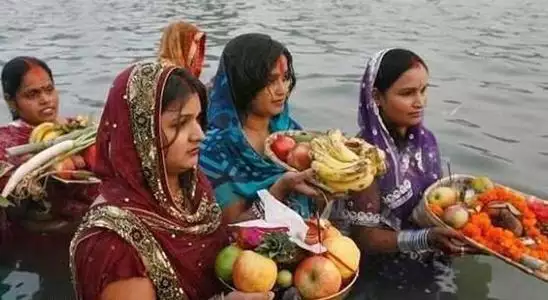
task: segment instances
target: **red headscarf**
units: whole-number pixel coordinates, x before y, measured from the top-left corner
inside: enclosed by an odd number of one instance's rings
[[[210,185],[200,171],[189,171],[188,177],[194,177],[195,186],[192,200],[194,207],[191,213],[185,212],[177,203],[169,192],[166,176],[164,155],[162,150],[160,117],[163,92],[168,77],[175,68],[171,67],[166,68],[157,63],[141,63],[127,69],[117,76],[111,89],[103,113],[97,137],[98,155],[98,165],[96,171],[103,181],[100,192],[105,201],[97,206],[111,205],[128,210],[138,217],[159,243],[166,254],[188,299],[207,299],[220,289],[213,270],[216,254],[229,242],[224,227],[220,224],[221,216],[220,208],[214,201]],[[97,228],[80,233],[73,241],[71,252],[77,291],[81,299],[96,299],[109,283],[133,277],[149,277],[141,259],[136,250],[113,232]]]

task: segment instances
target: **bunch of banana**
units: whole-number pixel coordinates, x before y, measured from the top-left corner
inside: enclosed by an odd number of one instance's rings
[[[311,155],[313,159],[311,167],[315,170],[317,179],[322,186],[327,190],[334,193],[344,193],[350,191],[360,191],[366,189],[373,181],[375,176],[383,174],[386,170],[386,166],[384,161],[385,155],[383,151],[358,138],[353,138],[347,139],[340,130],[329,130],[326,135],[318,136],[311,141]]]
[[[37,143],[52,140],[64,134],[65,133],[60,126],[61,125],[51,122],[45,122],[35,127],[31,133],[29,140],[29,143]]]
[[[67,121],[63,123],[45,122],[35,127],[31,133],[29,140],[29,143],[36,143],[48,141],[52,140],[60,136],[71,132],[75,130],[87,127],[89,125],[89,121],[86,117],[80,116],[76,116],[75,118],[67,119]]]

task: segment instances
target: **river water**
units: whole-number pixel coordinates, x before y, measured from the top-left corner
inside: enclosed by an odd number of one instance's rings
[[[450,160],[453,171],[487,175],[500,182],[548,198],[548,121],[544,114],[548,109],[548,32],[548,3],[544,0],[464,0],[454,1],[432,0],[230,0],[31,0],[1,0],[0,5],[0,66],[16,55],[33,55],[46,60],[52,68],[61,97],[63,114],[92,113],[99,115],[111,82],[117,73],[131,62],[154,55],[163,28],[169,21],[182,19],[198,24],[208,34],[207,59],[203,79],[208,80],[216,70],[220,53],[228,40],[238,34],[253,31],[267,33],[287,44],[294,55],[298,84],[291,101],[296,118],[306,127],[322,129],[338,127],[350,132],[357,132],[356,118],[359,82],[368,56],[385,47],[407,47],[419,53],[429,63],[432,79],[426,123],[437,135],[444,157]],[[483,257],[462,259],[457,262],[457,282],[459,299],[547,299],[548,286],[493,259]],[[7,109],[1,107],[0,122],[9,120]],[[34,278],[32,273],[21,273],[22,278]],[[54,299],[64,299],[69,296],[60,296]]]

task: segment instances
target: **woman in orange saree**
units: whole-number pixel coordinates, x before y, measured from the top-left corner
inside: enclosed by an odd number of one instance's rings
[[[199,78],[201,73],[205,56],[206,40],[206,34],[194,25],[182,21],[169,24],[164,30],[160,43],[158,54],[158,58],[163,65],[174,66],[184,68],[190,71],[195,77]]]

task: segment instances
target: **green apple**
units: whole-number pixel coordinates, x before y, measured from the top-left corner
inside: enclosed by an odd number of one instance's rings
[[[481,193],[485,192],[494,188],[494,185],[488,177],[482,176],[481,176],[474,178],[471,182],[471,186],[477,193]]]
[[[231,245],[226,247],[220,251],[216,258],[215,265],[215,271],[216,275],[226,282],[232,282],[232,272],[234,263],[243,250],[235,245]]]
[[[469,218],[469,214],[467,210],[462,206],[458,204],[448,207],[444,212],[443,219],[445,223],[456,229],[460,229],[461,228],[468,222]]]
[[[428,202],[431,204],[436,204],[440,206],[440,207],[444,209],[456,203],[458,198],[458,194],[456,190],[450,187],[438,187],[433,190],[428,196]]]
[[[285,288],[292,286],[292,280],[293,282],[292,274],[290,271],[286,270],[282,270],[278,272],[277,279],[277,283],[280,287]]]

